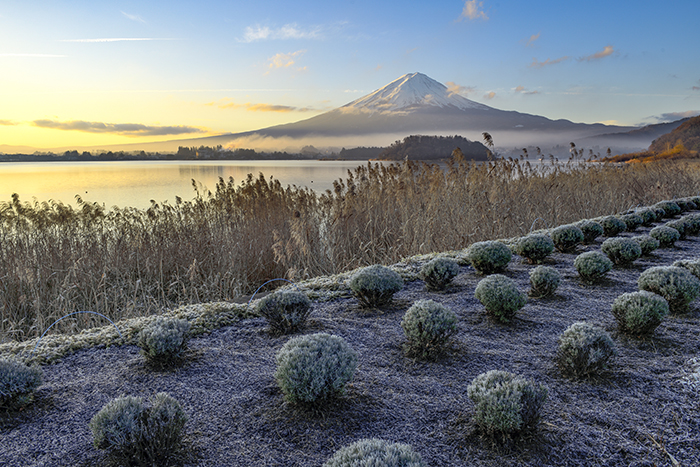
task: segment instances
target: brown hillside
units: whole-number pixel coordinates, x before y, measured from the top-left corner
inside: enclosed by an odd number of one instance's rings
[[[700,151],[700,115],[688,120],[671,132],[661,136],[652,142],[649,150],[656,153],[667,151],[681,144],[689,151]]]

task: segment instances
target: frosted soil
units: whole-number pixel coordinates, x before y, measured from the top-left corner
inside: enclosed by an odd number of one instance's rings
[[[88,422],[108,401],[125,394],[147,398],[163,390],[181,402],[188,416],[182,448],[171,456],[169,466],[320,466],[340,447],[370,436],[413,445],[429,466],[700,466],[700,406],[697,359],[700,347],[700,300],[692,303],[688,313],[668,317],[651,336],[642,339],[620,335],[609,307],[619,294],[636,290],[639,273],[650,266],[667,265],[678,259],[700,258],[700,238],[694,237],[635,261],[630,267],[615,267],[602,282],[590,286],[580,281],[572,263],[577,253],[600,248],[601,238],[593,245],[580,246],[575,254],[554,253],[543,263],[559,270],[564,278],[554,298],[530,299],[510,325],[494,323],[473,295],[480,278],[470,266],[465,266],[445,292],[426,292],[423,281],[408,282],[387,308],[364,310],[350,295],[324,303],[315,302],[308,325],[301,333],[325,332],[342,336],[359,353],[359,368],[344,397],[313,412],[286,403],[274,380],[275,354],[290,336],[272,337],[263,318],[251,318],[191,340],[184,365],[165,371],[149,368],[135,346],[84,349],[43,367],[44,383],[37,392],[35,402],[18,413],[0,416],[0,466],[106,466],[123,464],[93,447]],[[537,429],[499,443],[482,435],[472,423],[473,406],[465,390],[475,376],[492,369],[506,370],[542,382],[550,389]],[[414,361],[403,355],[404,336],[399,322],[414,300],[430,298],[450,307],[460,319],[452,348],[435,362]],[[602,326],[613,336],[618,353],[605,373],[592,379],[572,380],[562,376],[555,362],[558,335],[573,322],[584,320]],[[515,255],[504,273],[516,281],[521,292],[529,291],[528,271],[534,267]],[[624,237],[646,233],[651,229],[642,227]]]

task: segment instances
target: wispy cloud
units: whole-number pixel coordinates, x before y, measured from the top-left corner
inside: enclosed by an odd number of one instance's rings
[[[680,112],[664,113],[660,115],[656,116],[647,117],[647,119],[655,120],[661,123],[666,122],[670,122],[679,120],[685,118],[694,117],[700,115],[700,110],[692,110],[690,111]]]
[[[121,11],[122,15],[123,15],[130,20],[143,23],[146,23],[146,21],[141,17],[137,15],[130,14],[123,11]]]
[[[536,40],[537,41],[538,40],[541,34],[541,32],[536,33],[538,34],[531,35],[529,39],[523,41],[521,42],[525,42],[525,46],[528,47],[533,47]]]
[[[152,126],[130,123],[118,124],[98,122],[78,121],[71,121],[63,122],[51,120],[35,120],[31,124],[36,127],[68,131],[78,131],[91,133],[110,134],[117,134],[127,136],[154,136],[175,135],[197,133],[201,133],[205,131],[198,128],[186,126]]]
[[[62,58],[67,57],[67,55],[57,54],[49,54],[27,53],[0,53],[0,57],[17,57],[40,58]]]
[[[471,93],[475,92],[477,88],[470,86],[468,87],[459,85],[450,81],[445,83],[448,89],[448,93],[450,96],[455,95],[460,95],[467,96]]]
[[[59,40],[59,42],[87,43],[107,43],[111,42],[134,41],[164,41],[177,40],[170,38],[92,38],[90,39],[73,39]]]
[[[268,65],[269,69],[274,69],[287,68],[292,67],[296,62],[296,58],[304,54],[307,50],[299,50],[294,52],[288,53],[279,53],[268,59],[269,64]],[[297,68],[297,71],[302,71],[306,70],[306,67]],[[271,72],[268,70],[267,74]]]
[[[242,108],[248,111],[257,112],[277,112],[281,113],[296,112],[304,112],[315,111],[315,109],[308,107],[299,108],[299,107],[274,104],[260,103],[237,103],[230,99],[226,98],[216,102],[211,102],[204,105],[215,106],[221,109],[237,109]]]
[[[615,52],[614,47],[608,44],[602,51],[586,56],[576,59],[579,61],[593,61],[601,59],[611,55]]]
[[[14,126],[20,124],[16,122],[11,120],[4,120],[0,119],[0,126]]]
[[[524,86],[520,85],[513,90],[517,93],[520,93],[526,95],[532,95],[539,94],[539,91],[528,91]]]
[[[699,85],[697,86],[692,86],[692,88],[691,89],[695,91],[700,91],[700,78],[698,81]]]
[[[479,19],[488,20],[489,18],[483,10],[483,2],[475,0],[466,1],[461,14],[458,20],[474,20]]]
[[[488,100],[490,100],[496,97],[496,93],[493,91],[489,91],[491,92],[486,93],[483,97]]]
[[[288,24],[278,28],[271,28],[267,26],[262,26],[258,25],[246,27],[244,31],[244,37],[239,41],[247,43],[264,40],[278,40],[301,39],[318,39],[322,36],[320,27],[314,27],[310,29],[303,29],[294,24]]]
[[[566,61],[570,59],[570,56],[566,56],[555,59],[548,59],[543,62],[539,62],[536,58],[533,58],[533,62],[529,65],[529,67],[534,68],[541,68],[547,66],[557,64]]]

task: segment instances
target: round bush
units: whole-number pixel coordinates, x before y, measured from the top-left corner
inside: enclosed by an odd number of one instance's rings
[[[362,306],[369,307],[377,307],[387,305],[392,299],[394,294],[403,288],[403,280],[399,274],[384,266],[380,265],[373,265],[362,269],[353,275],[350,281],[350,287],[356,297]]]
[[[29,367],[25,363],[14,357],[4,358],[0,358],[0,409],[9,410],[14,410],[19,409],[30,403],[33,399],[34,392],[42,383],[42,371],[40,367],[36,366]]]
[[[680,239],[680,233],[676,229],[663,225],[652,228],[649,235],[659,241],[661,249],[662,248],[670,247],[674,246],[675,242]]]
[[[599,221],[604,231],[604,236],[609,237],[615,237],[620,233],[625,231],[627,227],[625,223],[619,218],[615,216],[606,216]]]
[[[597,237],[603,236],[604,230],[601,224],[597,222],[589,220],[585,220],[578,223],[577,225],[581,230],[584,236],[583,242],[587,244],[593,243]]]
[[[683,218],[673,220],[666,222],[665,226],[672,228],[678,231],[680,240],[686,239],[687,233],[687,228],[690,227],[689,223]]]
[[[582,279],[588,282],[593,282],[602,278],[612,269],[613,265],[612,261],[607,256],[600,252],[596,251],[591,251],[580,254],[574,259],[574,265]]]
[[[684,212],[696,209],[698,207],[693,202],[687,199],[676,199],[672,201],[674,202],[678,205],[681,210],[681,212]]]
[[[606,239],[601,246],[601,250],[616,264],[627,264],[632,262],[640,257],[642,253],[641,245],[636,241],[630,238],[615,237]]]
[[[551,232],[551,237],[556,248],[562,252],[570,252],[574,250],[576,246],[584,241],[584,235],[580,228],[574,225],[565,225],[554,228]]]
[[[668,218],[672,217],[681,213],[681,208],[675,202],[671,201],[662,201],[655,204],[654,207],[659,208],[664,210],[663,218]]]
[[[289,290],[285,291],[277,291],[261,299],[256,306],[256,312],[267,320],[272,333],[277,335],[291,333],[303,327],[310,312],[311,308],[311,302],[306,295],[296,290]]]
[[[404,315],[401,325],[408,341],[406,348],[408,355],[424,358],[432,357],[440,353],[444,348],[452,335],[457,332],[457,317],[450,309],[432,300],[419,300],[412,305]]]
[[[108,450],[114,454],[138,462],[142,465],[154,465],[167,458],[181,441],[181,434],[187,419],[181,404],[166,393],[158,393],[150,402],[150,406],[146,406],[141,398],[129,396],[114,399],[102,408],[89,422],[89,427],[92,433],[95,447]]]
[[[646,291],[637,291],[639,292],[626,293],[619,296],[615,299],[612,305],[612,314],[617,320],[620,331],[630,334],[636,335],[647,334],[653,332],[668,314],[669,310],[668,302],[662,297],[654,293]]]
[[[187,320],[172,318],[168,318],[159,316],[154,320],[143,328],[139,334],[137,340],[138,347],[141,347],[141,353],[151,364],[166,365],[173,364],[182,358],[184,352],[187,348],[188,336],[190,325]]]
[[[608,334],[602,329],[585,322],[575,322],[559,336],[558,363],[563,372],[578,377],[585,376],[599,372],[605,368],[609,359],[615,354],[614,343]]]
[[[700,234],[700,214],[695,213],[693,214],[688,214],[682,218],[685,222],[686,235],[690,235],[694,236]]]
[[[350,445],[340,448],[322,467],[427,467],[419,454],[414,451],[409,444],[393,443],[380,439],[375,438],[371,439],[362,439]]]
[[[672,266],[677,267],[681,267],[687,269],[692,274],[696,277],[700,279],[700,260],[678,260],[673,263]]]
[[[277,382],[288,401],[295,403],[312,403],[321,401],[343,393],[345,384],[353,378],[357,365],[358,358],[357,353],[341,337],[324,333],[319,333],[291,338],[279,351],[276,356],[277,367],[275,377]]]
[[[627,214],[621,216],[620,219],[624,222],[626,226],[626,230],[631,232],[635,230],[645,222],[642,217],[636,213],[631,213]]]
[[[661,222],[666,215],[666,211],[661,207],[655,206],[650,207],[656,214],[656,221],[654,222]]]
[[[426,283],[426,287],[430,290],[443,290],[451,281],[455,277],[459,274],[459,266],[456,261],[446,258],[436,258],[423,265],[418,277]]]
[[[652,224],[657,221],[657,214],[655,210],[650,208],[643,208],[636,211],[635,210],[635,214],[639,215],[642,219],[642,225],[646,226],[650,226]]]
[[[653,251],[659,248],[660,244],[658,240],[654,238],[649,235],[641,235],[637,236],[631,237],[631,239],[637,242],[641,248],[642,252],[642,255],[648,255]]]
[[[542,234],[531,234],[518,240],[515,249],[516,253],[521,256],[528,259],[532,263],[538,263],[551,254],[554,248],[554,244],[552,240],[549,236]]]
[[[527,300],[526,295],[518,291],[516,284],[513,280],[505,276],[499,274],[495,274],[481,280],[477,285],[475,291],[475,297],[483,304],[487,311],[491,314],[499,321],[506,323],[510,321],[517,311],[525,305]]]
[[[531,289],[530,295],[534,297],[540,297],[552,295],[560,284],[561,280],[561,275],[556,269],[546,266],[538,266],[530,271],[529,274]]]
[[[671,312],[682,312],[686,310],[689,303],[700,295],[700,280],[696,277],[688,270],[682,267],[666,266],[660,266],[647,269],[641,273],[638,279],[638,286],[640,290],[644,290],[658,294],[667,300]]]
[[[475,405],[474,421],[488,434],[507,433],[515,433],[532,426],[539,420],[541,407],[546,400],[548,391],[545,386],[504,371],[492,370],[477,376],[467,388],[468,395]]]
[[[512,258],[512,254],[509,248],[503,243],[496,241],[486,241],[472,244],[467,251],[466,256],[476,271],[482,274],[492,274],[503,270]]]

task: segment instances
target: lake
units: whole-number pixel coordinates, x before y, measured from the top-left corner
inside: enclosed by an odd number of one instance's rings
[[[307,186],[319,193],[332,188],[334,180],[347,177],[347,171],[366,164],[366,161],[345,161],[287,160],[282,161],[127,161],[105,162],[58,162],[0,163],[0,201],[9,201],[13,193],[19,194],[21,201],[30,201],[34,198],[41,202],[51,199],[75,205],[75,195],[79,195],[85,200],[111,206],[145,208],[150,206],[150,201],[175,203],[175,196],[179,196],[184,200],[192,200],[195,195],[191,180],[195,180],[213,192],[220,176],[226,181],[231,176],[237,184],[243,181],[251,172],[256,178],[261,171],[268,179],[271,175],[284,185]]]

